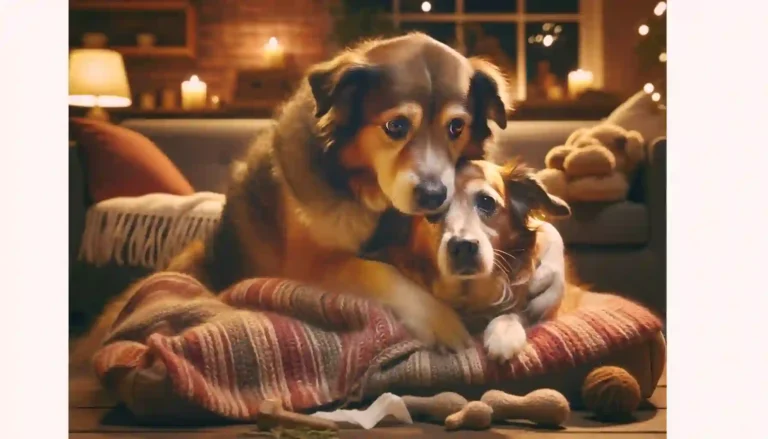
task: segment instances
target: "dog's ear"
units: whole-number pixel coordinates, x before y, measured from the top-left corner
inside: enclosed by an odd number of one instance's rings
[[[527,216],[533,211],[539,211],[555,217],[568,217],[571,213],[570,206],[562,199],[549,193],[531,169],[520,162],[515,160],[502,167],[502,176],[505,183],[509,204],[523,216]]]
[[[326,114],[334,107],[338,113],[339,119],[345,119],[353,110],[354,104],[362,99],[364,93],[369,89],[374,86],[380,77],[381,73],[375,66],[370,66],[358,61],[352,60],[342,55],[332,60],[313,67],[308,74],[308,80],[316,105],[315,116],[319,118]]]
[[[491,119],[503,130],[507,125],[507,111],[510,107],[510,100],[507,80],[497,66],[481,58],[473,57],[469,59],[474,72],[470,80],[469,95],[469,103],[473,118],[473,124],[477,123],[484,133],[490,134],[487,125],[487,120]]]

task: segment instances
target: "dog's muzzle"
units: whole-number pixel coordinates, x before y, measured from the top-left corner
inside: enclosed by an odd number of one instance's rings
[[[414,197],[417,207],[421,210],[431,212],[437,210],[443,205],[447,198],[448,191],[446,186],[438,180],[434,179],[422,181],[414,187]]]
[[[447,249],[450,259],[452,269],[455,274],[462,275],[471,275],[479,272],[480,263],[478,255],[479,251],[479,241],[472,239],[465,239],[454,237],[447,242]]]

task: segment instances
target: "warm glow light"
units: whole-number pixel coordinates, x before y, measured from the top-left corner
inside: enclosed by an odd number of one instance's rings
[[[69,92],[68,103],[73,106],[90,107],[96,106],[105,108],[116,107],[127,107],[131,105],[131,94],[122,56],[117,51],[102,49],[79,49],[71,52],[69,62]]]
[[[181,87],[182,109],[189,110],[195,110],[205,108],[206,106],[207,84],[201,80],[197,75],[192,75],[189,80],[182,82]]]
[[[660,101],[661,96],[660,93],[656,92],[657,93],[653,93],[651,97],[654,102],[656,102]]]
[[[638,30],[639,34],[643,36],[647,35],[649,32],[649,28],[648,26],[644,24],[645,25],[641,25]]]
[[[431,2],[425,1],[421,3],[421,10],[424,12],[430,12],[432,8]]]
[[[551,46],[554,40],[553,36],[551,35],[545,35],[542,42],[545,47],[547,47]]]
[[[659,56],[659,61],[663,63],[665,63],[667,60],[667,56],[666,52],[662,52]]]
[[[278,48],[279,47],[279,43],[276,37],[270,37],[265,47],[273,50]]]
[[[653,93],[654,89],[655,89],[653,84],[651,83],[646,83],[643,88],[644,91],[649,94],[652,93]]]
[[[536,35],[535,40],[537,42],[542,42],[543,38],[544,37],[540,34],[538,35]]]
[[[655,6],[654,10],[654,14],[657,16],[661,16],[666,10],[667,6],[666,2],[662,1]]]
[[[528,43],[531,44],[535,43],[534,42],[534,37],[532,36],[531,35],[528,39]]]
[[[562,27],[559,25],[557,25],[556,27],[555,25],[554,32],[557,34],[561,32],[562,31]]]
[[[572,98],[577,98],[592,86],[594,78],[592,72],[580,69],[569,73],[567,82],[569,95]]]

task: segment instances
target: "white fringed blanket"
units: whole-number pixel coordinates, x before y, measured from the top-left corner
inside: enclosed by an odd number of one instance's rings
[[[112,262],[118,265],[140,266],[155,269],[163,269],[174,255],[180,251],[191,241],[206,237],[218,222],[225,202],[225,195],[209,192],[199,192],[189,196],[181,196],[165,194],[153,194],[137,197],[123,197],[110,199],[96,204],[88,210],[79,257],[83,261],[99,266]]]

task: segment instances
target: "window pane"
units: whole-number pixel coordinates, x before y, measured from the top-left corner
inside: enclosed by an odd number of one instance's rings
[[[417,0],[401,0],[400,5],[400,11],[404,13],[455,13],[455,0],[433,0],[429,1]],[[424,8],[428,8],[425,12]]]
[[[512,90],[515,90],[516,79],[517,27],[516,23],[464,23],[464,30],[467,53],[470,56],[481,56],[495,63],[507,76]]]
[[[456,47],[456,27],[455,23],[439,23],[407,22],[401,22],[400,28],[403,32],[414,31],[421,31],[442,42],[452,47]]]
[[[579,13],[579,0],[526,0],[525,5],[525,12],[532,13]]]
[[[526,23],[526,60],[527,82],[527,99],[555,99],[567,95],[567,76],[569,72],[578,69],[578,49],[579,45],[578,24],[574,23],[562,23],[547,22],[543,23]]]
[[[517,12],[517,0],[470,0],[465,2],[465,13],[474,13],[511,12]]]
[[[374,10],[386,13],[393,13],[393,0],[367,0],[365,3],[364,8]],[[341,0],[345,5],[346,10],[353,11],[361,7],[358,1],[354,0]]]

